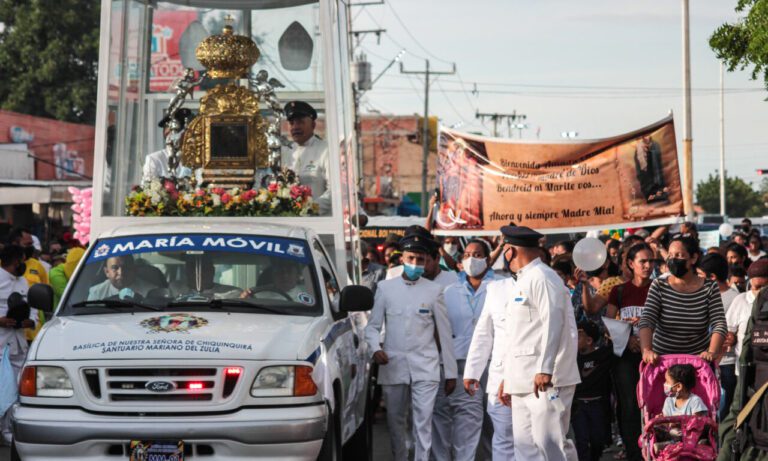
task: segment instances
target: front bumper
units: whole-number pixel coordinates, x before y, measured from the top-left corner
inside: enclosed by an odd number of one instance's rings
[[[12,425],[16,446],[23,460],[59,459],[114,460],[127,457],[126,448],[131,440],[183,440],[189,448],[189,458],[194,459],[199,452],[207,460],[230,459],[315,459],[320,449],[327,426],[327,407],[320,403],[315,405],[271,408],[247,408],[231,413],[210,415],[130,416],[88,413],[79,409],[16,405],[12,411]]]

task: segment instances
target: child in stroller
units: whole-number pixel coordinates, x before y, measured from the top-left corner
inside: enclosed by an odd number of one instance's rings
[[[639,444],[645,460],[679,461],[700,460],[713,461],[717,456],[717,425],[716,418],[720,395],[720,386],[710,363],[696,356],[682,355],[667,355],[661,357],[656,365],[641,364],[640,369],[641,378],[637,388],[638,400],[643,414],[644,428]]]

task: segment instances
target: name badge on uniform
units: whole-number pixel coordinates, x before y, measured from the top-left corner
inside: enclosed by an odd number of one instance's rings
[[[418,310],[420,311],[417,311],[421,314],[429,314],[429,310],[427,309],[422,309],[424,308]]]
[[[525,304],[528,298],[522,295],[518,295],[513,298],[512,301],[513,304]]]

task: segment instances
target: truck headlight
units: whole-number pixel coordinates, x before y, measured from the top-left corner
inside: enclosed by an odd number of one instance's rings
[[[317,394],[317,387],[311,376],[312,368],[307,366],[269,366],[260,370],[253,383],[251,393],[253,397],[301,396],[311,396]]]
[[[20,395],[30,397],[70,397],[74,395],[72,384],[66,371],[62,367],[44,366],[29,366],[24,368],[20,382],[19,389]]]

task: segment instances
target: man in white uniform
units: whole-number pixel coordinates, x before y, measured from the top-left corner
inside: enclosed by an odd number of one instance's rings
[[[735,356],[740,358],[748,324],[752,313],[753,305],[762,288],[768,286],[768,260],[758,260],[750,265],[748,270],[749,280],[749,289],[744,293],[739,294],[733,301],[726,315],[726,320],[729,327],[735,327],[736,331],[729,331],[724,344],[725,347],[732,348]],[[737,375],[739,375],[739,368],[738,365],[735,369]]]
[[[472,240],[466,246],[460,262],[459,280],[443,291],[448,316],[452,327],[459,384],[463,382],[462,376],[464,372],[467,356],[474,330],[483,309],[488,284],[495,279],[493,271],[488,269],[489,255],[490,251],[486,243],[479,240]],[[469,393],[458,391],[448,396],[438,392],[433,418],[433,433],[432,460],[474,461],[480,437],[484,414],[482,393]]]
[[[8,298],[13,293],[18,293],[26,299],[28,288],[28,283],[24,276],[26,268],[23,261],[24,251],[19,245],[7,245],[0,254],[0,261],[2,265],[0,269],[0,359],[5,351],[5,347],[9,348],[9,357],[17,381],[29,347],[25,335],[25,329],[34,328],[37,315],[37,309],[30,309],[29,317],[22,320],[8,316]],[[2,443],[11,445],[10,412],[7,410],[0,421],[0,431],[2,431]]]
[[[373,359],[379,366],[379,380],[387,407],[387,420],[394,460],[407,460],[407,409],[410,401],[415,442],[415,461],[428,461],[431,446],[432,416],[440,378],[440,358],[441,354],[446,379],[445,391],[449,396],[455,388],[457,372],[450,322],[447,317],[441,286],[422,277],[425,261],[425,254],[432,249],[432,244],[420,236],[412,236],[402,240],[404,268],[403,277],[380,282],[377,289],[373,310],[365,332],[366,341],[373,354]],[[381,342],[381,327],[387,327],[383,347]],[[440,354],[435,337],[439,337],[442,348]]]
[[[499,400],[498,391],[503,379],[503,361],[506,350],[506,305],[511,293],[515,292],[516,282],[513,277],[498,279],[488,284],[483,308],[474,331],[467,355],[466,364],[463,377],[465,391],[473,396],[479,389],[481,377],[487,366],[488,376],[486,390],[488,397],[487,411],[492,420],[494,429],[492,443],[493,461],[509,461],[515,459],[511,409]]]
[[[283,154],[283,166],[287,166],[297,174],[302,185],[310,185],[313,200],[318,203],[320,215],[330,215],[330,194],[328,186],[329,164],[328,144],[314,133],[316,126],[317,112],[312,106],[302,101],[293,101],[286,104],[284,111],[290,126],[290,133],[294,143],[294,149],[288,154]]]
[[[88,300],[100,300],[118,296],[122,298],[146,297],[149,291],[158,287],[140,278],[136,274],[136,269],[134,261],[130,255],[124,256],[116,256],[108,258],[104,265],[104,272],[107,279],[89,289]]]
[[[517,459],[557,461],[563,460],[576,461],[577,455],[573,442],[565,437],[569,427],[571,406],[576,386],[581,381],[577,364],[577,329],[569,292],[556,272],[540,260],[539,239],[542,235],[526,227],[518,226],[504,226],[501,230],[510,253],[510,269],[518,274],[514,291],[507,293],[506,314],[507,349],[504,361],[504,380],[500,398],[512,408],[515,452]]]
[[[170,171],[168,165],[170,153],[166,147],[160,150],[147,155],[143,168],[142,183],[148,183],[154,179],[165,178],[170,177]],[[194,114],[190,109],[182,108],[175,113],[175,119],[180,123],[182,131],[179,136],[183,135],[183,131],[187,123],[194,118]],[[171,118],[167,115],[159,122],[158,126],[163,129],[163,144],[165,144],[165,140],[171,131],[167,126]],[[182,177],[188,176],[192,173],[189,168],[185,167],[180,162],[176,169],[176,177]]]

